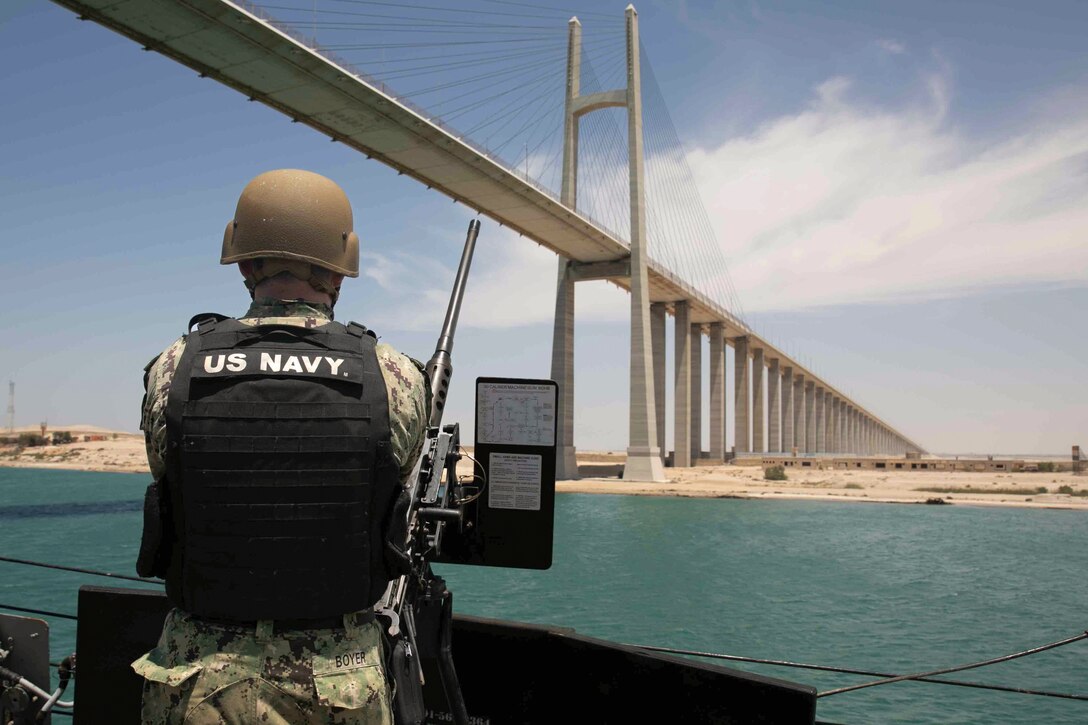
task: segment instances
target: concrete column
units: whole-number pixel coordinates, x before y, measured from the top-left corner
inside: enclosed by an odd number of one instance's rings
[[[558,275],[552,349],[551,376],[558,384],[556,478],[562,480],[573,480],[579,478],[573,439],[574,411],[574,312],[575,282],[570,273],[570,261],[560,255],[558,263]]]
[[[767,395],[769,412],[768,423],[768,436],[767,449],[771,452],[783,452],[781,433],[781,410],[780,387],[781,378],[780,367],[780,362],[779,358],[773,358],[769,362]]]
[[[747,337],[739,337],[734,339],[735,367],[735,446],[737,454],[747,453],[751,450],[749,430],[750,416],[751,390],[748,366],[749,346]]]
[[[656,416],[649,315],[650,295],[647,266],[644,167],[638,17],[634,7],[629,5],[625,11],[627,31],[627,86],[629,182],[631,208],[630,231],[631,301],[629,443],[623,479],[639,481],[665,481],[660,449],[657,448]]]
[[[696,465],[702,451],[702,375],[703,361],[701,339],[701,324],[694,323],[690,325],[691,347],[691,456],[692,464]]]
[[[570,272],[570,261],[559,255],[552,352],[551,376],[558,384],[556,478],[562,480],[570,480],[579,478],[573,441],[574,386],[574,332],[575,282]],[[573,101],[579,95],[581,58],[581,26],[577,18],[571,18],[568,31],[568,52],[562,175],[560,201],[570,209],[576,208],[577,191],[578,121],[573,112]]]
[[[844,399],[840,405],[840,412],[839,433],[840,437],[839,446],[839,452],[845,454],[849,453],[848,426],[849,406]]]
[[[710,325],[709,345],[710,403],[709,420],[710,432],[709,453],[716,464],[724,461],[726,447],[726,396],[724,327],[722,323],[716,322]]]
[[[839,398],[829,392],[830,400],[829,410],[828,441],[829,453],[837,454],[839,451],[837,426],[839,414]]]
[[[824,447],[822,450],[826,453],[832,451],[832,440],[833,434],[831,428],[832,407],[833,395],[829,390],[825,390],[824,396],[823,415],[823,439]]]
[[[795,419],[794,396],[793,366],[784,366],[782,370],[781,388],[782,400],[782,453],[790,454],[794,446],[794,425]]]
[[[753,351],[751,375],[752,381],[752,451],[758,453],[763,453],[766,449],[764,445],[764,405],[763,382],[765,361],[764,360],[764,350],[756,347]]]
[[[861,451],[860,446],[859,425],[860,417],[860,412],[856,407],[852,407],[851,414],[851,450],[854,455],[860,455]]]
[[[806,418],[805,410],[806,402],[806,389],[804,375],[799,373],[795,375],[794,386],[794,445],[801,454],[807,453]]]
[[[850,404],[843,401],[842,404],[842,452],[848,454],[853,453],[850,446]]]
[[[806,383],[805,413],[806,425],[805,430],[806,452],[811,454],[816,452],[816,427],[815,404],[815,384],[813,380]]]
[[[653,355],[653,369],[657,438],[657,444],[663,459],[667,452],[665,437],[666,427],[665,423],[666,411],[666,327],[667,310],[665,303],[658,302],[650,305],[651,336]]]
[[[819,453],[823,453],[827,451],[826,442],[826,428],[824,411],[825,399],[825,389],[822,387],[817,387],[815,391],[815,424],[816,433],[815,438],[816,442],[815,447],[815,451]]]
[[[853,408],[849,403],[843,406],[842,415],[842,452],[848,454],[852,454],[854,450],[853,442],[850,437],[850,427],[851,415],[853,412]]]
[[[674,342],[675,348],[674,371],[674,449],[673,467],[691,467],[691,355],[691,335],[686,333],[690,328],[690,308],[687,300],[674,303]]]

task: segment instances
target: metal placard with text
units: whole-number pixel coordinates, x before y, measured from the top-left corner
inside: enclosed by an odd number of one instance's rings
[[[475,445],[473,455],[482,469],[486,483],[478,491],[479,497],[466,507],[463,526],[447,529],[437,561],[488,566],[545,569],[551,566],[554,517],[558,389],[552,380],[480,377],[476,382]]]

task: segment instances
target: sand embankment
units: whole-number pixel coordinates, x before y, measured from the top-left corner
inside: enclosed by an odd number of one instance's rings
[[[662,483],[625,482],[618,477],[626,458],[622,453],[588,452],[578,454],[581,480],[557,482],[558,493],[622,494],[715,498],[790,499],[862,502],[925,503],[927,499],[940,498],[951,504],[1014,506],[1045,508],[1072,508],[1088,510],[1088,497],[1058,493],[1059,487],[1067,486],[1076,491],[1088,491],[1088,477],[1064,473],[1008,473],[818,469],[790,470],[786,481],[764,481],[762,467],[751,465],[702,466],[685,469],[665,468],[669,480]],[[45,468],[90,471],[149,473],[142,435],[111,432],[107,440],[28,448],[17,454],[13,448],[0,449],[0,466]],[[459,467],[465,476],[472,470],[466,458]],[[924,491],[925,488],[955,489],[951,491]],[[1030,490],[1030,494],[1009,492]]]
[[[83,441],[60,445],[52,445],[25,448],[21,452],[13,447],[0,448],[0,467],[19,467],[59,469],[87,471],[149,473],[143,436],[138,434],[108,431],[96,429],[95,434],[105,436],[104,440]],[[86,433],[84,428],[57,428],[70,431],[81,438]]]
[[[929,499],[940,498],[951,504],[1088,509],[1088,497],[1057,493],[1060,487],[1067,486],[1078,492],[1088,491],[1088,476],[1078,476],[1071,473],[1018,473],[820,469],[789,470],[787,481],[766,481],[759,465],[702,466],[684,469],[665,468],[669,481],[662,483],[626,482],[618,478],[625,458],[623,454],[578,454],[581,481],[558,481],[557,491],[572,493],[595,493],[721,498],[821,500],[855,502],[924,503]],[[925,492],[924,488],[955,489]],[[1031,491],[1026,494],[1011,491]]]

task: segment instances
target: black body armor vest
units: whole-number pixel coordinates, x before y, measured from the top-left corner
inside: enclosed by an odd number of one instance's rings
[[[375,355],[375,338],[359,325],[331,323],[315,328],[280,325],[249,326],[232,319],[205,322],[189,335],[172,384],[167,403],[167,496],[173,533],[166,576],[167,593],[173,604],[196,615],[245,622],[263,619],[321,619],[367,608],[381,596],[390,577],[383,562],[384,532],[399,485],[397,467],[391,455],[387,390]]]

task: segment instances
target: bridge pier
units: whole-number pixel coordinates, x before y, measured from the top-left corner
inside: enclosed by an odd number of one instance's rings
[[[673,467],[691,467],[691,399],[692,395],[691,376],[692,336],[685,333],[690,327],[689,303],[683,300],[674,303],[674,442]]]
[[[750,418],[751,390],[748,365],[749,351],[748,338],[742,336],[734,339],[735,429],[734,437],[736,455],[747,454],[751,450],[750,427]]]
[[[751,374],[752,380],[752,452],[759,453],[764,453],[764,401],[763,388],[764,366],[764,350],[760,348],[753,349]]]
[[[815,404],[815,382],[810,380],[805,383],[805,411],[806,425],[805,423],[806,443],[805,447],[806,453],[816,453],[816,427]]]
[[[697,465],[702,453],[702,378],[703,360],[701,339],[702,335],[702,324],[693,322],[690,326],[691,346],[691,404],[690,408],[691,420],[691,459],[692,465]]]
[[[792,366],[787,365],[782,368],[781,386],[782,402],[782,453],[791,453],[795,446],[795,435],[794,431],[795,421],[794,394],[794,378]]]
[[[797,452],[802,454],[807,451],[806,440],[805,391],[805,380],[803,374],[797,373],[794,377],[794,398],[793,402],[794,410],[794,440],[793,445]]]
[[[829,440],[830,451],[836,455],[841,452],[839,430],[840,405],[841,401],[838,397],[833,395],[830,409]]]
[[[782,452],[781,421],[781,413],[780,386],[781,378],[779,358],[775,357],[770,360],[768,369],[767,394],[769,412],[768,427],[768,440],[767,449],[771,452]]]
[[[627,66],[628,154],[631,209],[630,238],[631,347],[630,382],[629,439],[624,479],[639,481],[665,481],[661,452],[657,445],[654,381],[652,370],[653,360],[650,348],[649,310],[650,300],[646,244],[645,194],[638,17],[634,7],[630,5],[626,9]]]
[[[854,454],[860,454],[859,419],[860,421],[859,410],[855,407],[851,405],[850,424],[850,452]]]
[[[652,337],[655,407],[657,426],[657,444],[663,460],[667,451],[665,438],[666,394],[666,324],[667,312],[665,303],[655,302],[650,305],[651,339]]]
[[[822,425],[824,446],[822,450],[827,453],[833,453],[831,426],[831,418],[833,395],[830,390],[825,390],[824,394],[823,413],[823,418]]]
[[[715,464],[724,462],[726,447],[726,397],[724,325],[720,322],[710,324],[709,346],[710,362],[710,401],[709,422],[710,432],[709,453]]]
[[[574,407],[574,318],[575,284],[570,261],[563,257],[559,257],[557,290],[552,349],[551,376],[558,384],[556,479],[571,480],[579,478],[573,435]]]

